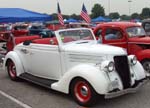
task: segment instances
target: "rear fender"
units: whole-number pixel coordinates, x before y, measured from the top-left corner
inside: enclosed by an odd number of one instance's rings
[[[17,72],[17,76],[18,76],[24,72],[24,69],[21,61],[20,60],[20,59],[17,53],[13,51],[10,51],[5,57],[3,65],[3,68],[6,72],[7,70],[7,66],[6,68],[7,62],[8,60],[12,60],[15,64]]]

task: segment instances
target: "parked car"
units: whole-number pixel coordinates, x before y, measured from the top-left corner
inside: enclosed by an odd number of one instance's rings
[[[142,25],[145,30],[146,34],[150,36],[150,20],[143,20],[142,23]]]
[[[43,29],[46,29],[45,26],[41,25],[32,25],[29,29],[29,34],[32,35],[37,35],[41,32],[42,32]]]
[[[141,62],[144,67],[145,70],[149,73],[150,73],[150,37],[146,35],[145,31],[144,31],[143,27],[138,24],[129,22],[111,22],[109,23],[104,23],[96,26],[94,30],[94,34],[96,35],[99,40],[100,43],[107,44],[115,46],[119,46],[120,47],[125,48],[129,55],[131,54],[136,55],[137,59]]]
[[[29,30],[29,35],[38,35],[42,38],[54,37],[54,34],[52,30],[45,28],[45,26],[41,25],[35,25],[31,26],[31,28]]]
[[[14,36],[16,37],[17,36],[28,35],[29,32],[28,27],[30,25],[26,24],[17,24],[13,26],[11,31]]]
[[[54,31],[60,29],[65,28],[65,26],[60,24],[58,20],[52,20],[54,21],[49,21],[44,23],[44,24],[46,27],[47,28]]]
[[[39,32],[38,36],[39,34],[41,38],[45,38],[54,37],[55,35],[53,31],[49,29],[44,29],[40,32]]]
[[[4,42],[7,41],[8,37],[9,38],[11,32],[12,31],[8,30],[8,25],[0,25],[0,42]]]
[[[22,43],[16,45],[13,51],[8,52],[4,60],[4,68],[8,73],[9,77],[13,80],[18,80],[18,78],[21,78],[51,89],[62,92],[67,94],[71,94],[77,103],[83,106],[88,106],[92,105],[96,101],[98,101],[96,97],[100,95],[106,98],[111,98],[119,96],[128,93],[134,92],[138,90],[142,85],[148,81],[147,77],[141,64],[136,59],[134,55],[127,56],[127,54],[125,50],[121,48],[102,44],[98,44],[93,33],[91,29],[85,28],[78,28],[74,29],[67,29],[55,31],[55,37],[49,38],[41,38],[33,37],[36,39],[26,40],[21,37],[17,37],[16,40],[18,42],[25,41]]]

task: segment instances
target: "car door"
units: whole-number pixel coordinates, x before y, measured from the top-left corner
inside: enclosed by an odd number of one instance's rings
[[[18,53],[20,58],[22,62],[22,64],[24,67],[25,72],[28,72],[26,73],[31,72],[31,60],[30,62],[31,58],[30,60],[31,56],[31,52],[30,45],[23,45],[23,47],[20,47],[20,48]]]
[[[126,39],[126,35],[123,31],[123,30],[117,27],[106,27],[103,32],[103,36],[104,34],[103,39],[103,43],[106,44],[113,45],[114,46],[118,46],[124,48],[128,49],[127,48],[127,44],[128,46]]]
[[[31,46],[31,74],[35,75],[36,76],[50,79],[54,79],[56,80],[60,78],[61,74],[61,68],[60,53],[58,45],[52,45],[38,44],[34,44],[34,42]]]

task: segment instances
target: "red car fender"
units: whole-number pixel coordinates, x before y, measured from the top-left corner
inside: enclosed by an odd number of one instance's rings
[[[135,54],[137,58],[140,62],[145,59],[150,59],[150,49],[145,49],[147,50],[143,50],[139,51]]]

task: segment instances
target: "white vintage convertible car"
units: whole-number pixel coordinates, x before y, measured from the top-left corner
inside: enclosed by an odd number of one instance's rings
[[[95,102],[97,96],[101,95],[107,98],[111,98],[119,96],[128,93],[134,92],[146,82],[147,82],[147,77],[142,66],[136,59],[134,55],[127,56],[127,54],[125,50],[121,48],[102,44],[98,44],[93,33],[90,29],[84,28],[78,28],[76,29],[67,29],[55,31],[55,36],[51,38],[41,38],[29,40],[23,42],[15,46],[14,50],[9,52],[6,56],[4,60],[4,68],[8,73],[9,77],[13,80],[17,80],[19,78],[24,79],[48,88],[68,94],[71,94],[78,104],[85,106],[89,106]],[[18,38],[18,40],[24,38],[22,37]]]

